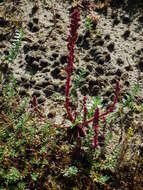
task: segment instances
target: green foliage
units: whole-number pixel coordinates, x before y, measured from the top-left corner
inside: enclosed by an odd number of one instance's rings
[[[58,142],[61,146],[64,142],[60,142],[60,138],[61,134],[63,135],[63,128],[62,133],[58,130],[50,125],[46,118],[43,118],[45,122],[41,122],[38,117],[28,110],[29,106],[29,100],[30,99],[26,98],[22,100],[17,93],[16,85],[13,90],[13,93],[9,93],[7,86],[11,84],[6,84],[5,89],[0,97],[3,101],[2,104],[3,110],[0,114],[0,124],[1,122],[0,134],[0,188],[3,189],[7,188],[11,190],[12,189],[25,189],[29,186],[27,185],[32,183],[34,189],[41,184],[41,179],[46,181],[47,175],[49,176],[54,173],[58,173],[54,175],[59,175],[59,170],[55,165],[51,166],[49,164],[53,155],[63,154],[58,145]],[[67,159],[68,157],[65,149],[64,154],[61,159]],[[44,187],[44,183],[42,188],[46,188]],[[10,92],[12,90],[9,88]]]
[[[18,185],[18,189],[21,190],[25,190],[26,188],[26,186],[24,182],[19,182]]]
[[[88,15],[85,20],[85,25],[87,29],[87,30],[91,31],[93,28],[93,24],[92,20]]]
[[[135,96],[139,93],[140,88],[139,83],[136,83],[132,91],[134,97]]]
[[[3,89],[5,97],[9,99],[10,98],[14,97],[14,96],[16,92],[16,81],[13,75],[11,74],[9,77],[9,81],[5,84]]]
[[[99,172],[94,172],[92,171],[90,175],[92,176],[90,177],[94,180],[93,181],[99,184],[103,185],[110,179],[109,176],[105,175],[104,176],[98,173]]]
[[[73,87],[71,89],[70,96],[75,98],[76,96],[76,91],[80,86],[82,84],[82,80],[85,74],[85,70],[81,69],[80,69],[78,74],[74,76],[73,81]]]
[[[32,172],[31,177],[33,181],[37,181],[38,177],[38,174],[37,173],[33,173]]]
[[[69,167],[68,169],[64,170],[64,171],[63,174],[64,172],[63,176],[68,177],[72,177],[77,175],[78,171],[77,167],[73,166]]]
[[[139,111],[139,112],[143,110],[143,104],[138,104],[138,102],[136,100],[136,96],[138,95],[139,91],[140,88],[138,83],[136,84],[135,85],[130,94],[126,95],[126,98],[123,99],[123,108],[127,107],[128,108],[133,111]]]
[[[6,181],[9,183],[18,181],[21,177],[21,173],[14,167],[11,167],[9,171],[5,177],[6,177]]]
[[[102,101],[103,100],[99,99],[99,97],[94,97],[93,102],[92,100],[92,104],[88,112],[88,118],[90,118],[94,115],[95,109],[98,107],[96,106],[101,106],[102,105]]]
[[[108,170],[106,169],[114,170],[116,168],[118,161],[119,157],[121,154],[121,148],[123,147],[119,146],[115,148],[110,155],[108,155],[105,161],[104,160],[101,166],[101,170]]]
[[[11,49],[9,51],[9,55],[5,58],[11,63],[13,63],[17,56],[22,43],[23,35],[23,31],[21,27],[20,30],[19,28],[15,34],[15,37],[14,37]]]

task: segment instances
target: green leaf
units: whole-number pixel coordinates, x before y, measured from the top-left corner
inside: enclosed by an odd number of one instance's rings
[[[134,97],[135,96],[138,94],[140,88],[139,83],[136,83],[132,92]]]
[[[15,37],[14,37],[11,49],[10,48],[9,53],[8,57],[7,55],[5,59],[9,61],[11,63],[13,63],[16,58],[18,54],[18,52],[21,46],[23,36],[23,32],[21,27],[15,34]]]
[[[93,102],[89,111],[88,112],[88,118],[91,118],[94,114],[95,110],[97,107],[97,106],[101,105],[102,102],[101,99],[97,98],[99,97],[94,97]]]
[[[38,175],[37,173],[33,173],[32,172],[31,177],[33,181],[37,181]]]
[[[19,182],[18,185],[19,190],[25,190],[26,188],[26,184],[23,182]]]
[[[48,123],[46,123],[41,127],[41,131],[40,129],[41,133],[43,133],[43,135],[45,135],[49,134],[50,130],[50,124]]]
[[[64,171],[64,175],[62,175],[68,177],[75,176],[78,172],[78,171],[77,167],[73,166],[70,167]]]
[[[20,172],[14,167],[11,167],[7,175],[6,176],[6,180],[10,183],[18,181],[20,178],[21,180],[21,176],[22,177]]]
[[[106,175],[104,176],[100,176],[99,180],[98,178],[99,182],[99,183],[104,184],[110,179],[110,177]]]

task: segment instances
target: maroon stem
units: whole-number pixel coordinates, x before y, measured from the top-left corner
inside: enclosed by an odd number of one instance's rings
[[[66,108],[69,120],[72,122],[76,119],[73,118],[72,111],[72,110],[70,106],[70,97],[71,81],[71,77],[73,66],[74,51],[74,47],[78,36],[77,31],[77,30],[79,26],[80,16],[80,12],[78,8],[76,6],[73,10],[71,17],[70,29],[70,33],[68,39],[68,44],[67,46],[69,51],[68,58],[68,66],[67,71],[66,88],[66,95],[65,108]]]

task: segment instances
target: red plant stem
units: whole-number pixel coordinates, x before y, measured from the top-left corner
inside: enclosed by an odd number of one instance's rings
[[[99,108],[97,107],[95,111],[95,113],[93,119],[94,134],[93,145],[94,148],[97,148],[98,144],[98,126],[100,119],[104,119],[104,121],[106,121],[105,116],[106,116],[110,113],[113,112],[114,108],[115,110],[115,105],[116,105],[120,90],[119,82],[117,81],[116,83],[115,94],[114,98],[113,103],[104,113],[100,115],[99,112]]]
[[[93,145],[92,143],[93,147],[93,148],[97,148],[98,144],[98,131],[99,117],[99,108],[97,107],[94,114],[93,125],[94,132]]]
[[[102,118],[109,114],[110,113],[114,111],[118,98],[120,92],[120,88],[119,81],[117,81],[116,84],[115,90],[115,94],[114,98],[113,103],[106,111],[107,112],[104,112],[101,116],[100,114],[100,118]]]
[[[81,137],[82,137],[86,136],[86,132],[85,127],[83,127],[79,125],[76,126]]]
[[[32,102],[31,103],[33,107],[35,112],[38,112],[38,107],[37,109],[38,105],[37,97],[34,95],[32,99]]]
[[[71,122],[75,121],[74,120],[71,110],[70,103],[70,93],[71,83],[70,85],[71,81],[71,77],[73,66],[74,51],[74,47],[78,36],[77,31],[77,30],[79,26],[80,16],[80,12],[78,8],[76,6],[73,10],[71,17],[70,32],[69,36],[68,37],[68,45],[67,45],[69,53],[68,56],[68,66],[67,71],[66,88],[66,96],[65,107],[67,111],[68,117]]]
[[[38,117],[39,115],[41,122],[43,117],[43,116],[38,108],[38,103],[36,95],[35,94],[32,98],[31,103],[33,110],[34,108],[34,113],[38,114]]]

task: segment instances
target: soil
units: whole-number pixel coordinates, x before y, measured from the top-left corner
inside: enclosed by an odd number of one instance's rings
[[[69,32],[69,18],[72,6],[70,1],[62,1],[55,2],[42,0],[38,1],[30,1],[24,0],[18,1],[13,6],[13,2],[0,3],[0,48],[1,64],[4,57],[12,45],[12,40],[19,24],[22,25],[24,36],[19,54],[14,63],[9,66],[14,75],[19,86],[19,93],[23,96],[31,96],[36,95],[39,105],[43,106],[45,115],[49,117],[50,122],[58,126],[68,123],[66,119],[66,111],[64,105],[67,59],[67,40]],[[83,96],[86,95],[88,100],[88,106],[90,106],[94,96],[102,97],[105,108],[112,103],[116,80],[120,80],[121,92],[121,98],[125,97],[138,82],[140,87],[138,98],[138,102],[143,102],[143,0],[134,0],[123,1],[113,0],[107,9],[100,9],[90,12],[81,7],[81,20],[78,32],[78,38],[75,49],[74,69],[73,76],[79,73],[81,68],[85,73],[80,86],[77,90],[79,106],[82,104]],[[123,119],[128,123],[128,128],[133,125],[137,126],[136,135],[132,143],[143,145],[142,133],[143,129],[142,125],[143,119],[143,114],[136,113]],[[86,16],[93,12],[99,16],[96,27],[95,25],[90,33],[86,26]],[[113,143],[115,140],[115,146],[119,139],[119,135],[122,131],[118,125],[114,128],[113,124]],[[136,188],[138,190],[143,189],[142,185]],[[134,118],[130,124],[130,117]],[[132,152],[128,158],[131,159]],[[110,146],[110,151],[113,151]],[[4,22],[3,18],[6,18]]]

